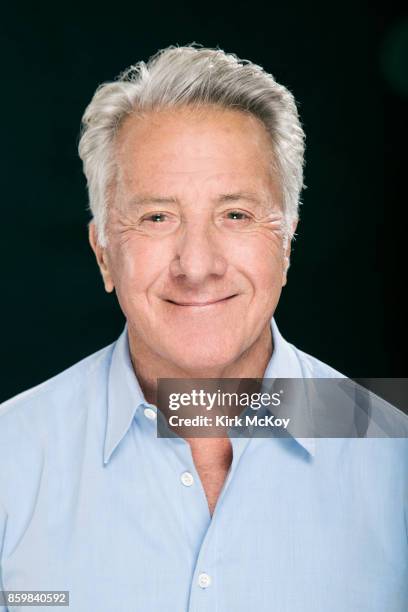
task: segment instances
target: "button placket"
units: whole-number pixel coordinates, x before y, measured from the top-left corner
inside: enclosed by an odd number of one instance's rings
[[[192,474],[188,471],[186,471],[181,474],[180,479],[183,485],[187,487],[191,487],[194,483],[194,478]]]
[[[149,407],[146,407],[144,410],[144,415],[147,419],[152,420],[156,420],[157,416],[156,411]]]
[[[198,585],[203,589],[204,589],[208,588],[211,584],[211,578],[207,573],[203,572],[199,574],[198,579]]]

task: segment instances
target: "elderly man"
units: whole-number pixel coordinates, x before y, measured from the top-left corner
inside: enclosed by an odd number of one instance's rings
[[[118,80],[100,85],[85,113],[79,149],[87,179],[92,213],[89,236],[107,292],[115,291],[128,324],[118,341],[41,385],[5,403],[0,411],[0,582],[6,594],[3,609],[20,610],[23,594],[14,591],[68,591],[72,611],[204,612],[329,611],[403,612],[408,609],[407,476],[407,440],[222,437],[208,438],[156,437],[158,378],[339,378],[337,372],[284,341],[273,318],[286,279],[302,181],[304,137],[292,94],[259,67],[216,49],[170,48],[124,72]]]

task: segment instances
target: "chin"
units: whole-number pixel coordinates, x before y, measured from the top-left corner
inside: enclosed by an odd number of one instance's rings
[[[193,376],[197,373],[204,372],[203,377],[212,377],[211,370],[214,370],[214,376],[218,375],[216,371],[230,365],[240,357],[241,352],[236,345],[234,347],[224,343],[223,339],[219,339],[215,343],[201,342],[197,339],[189,345],[176,343],[169,352],[170,360],[181,369],[189,373]]]

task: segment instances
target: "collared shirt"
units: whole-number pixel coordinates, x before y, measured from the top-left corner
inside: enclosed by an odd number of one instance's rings
[[[408,551],[407,528],[408,492],[408,439],[231,438],[234,457],[212,518],[188,443],[181,438],[158,438],[156,434],[156,408],[146,402],[131,365],[126,328],[118,341],[43,384],[0,406],[0,588],[9,591],[49,590],[69,591],[71,612],[296,612],[405,612],[408,608]],[[286,342],[272,320],[274,351],[264,377],[339,377],[335,371]],[[7,608],[14,611],[24,609],[17,605]]]

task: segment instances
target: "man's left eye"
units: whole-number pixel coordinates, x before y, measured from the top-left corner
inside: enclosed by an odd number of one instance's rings
[[[240,211],[231,211],[227,213],[227,217],[230,219],[235,220],[241,220],[250,218],[248,216],[248,215]]]

